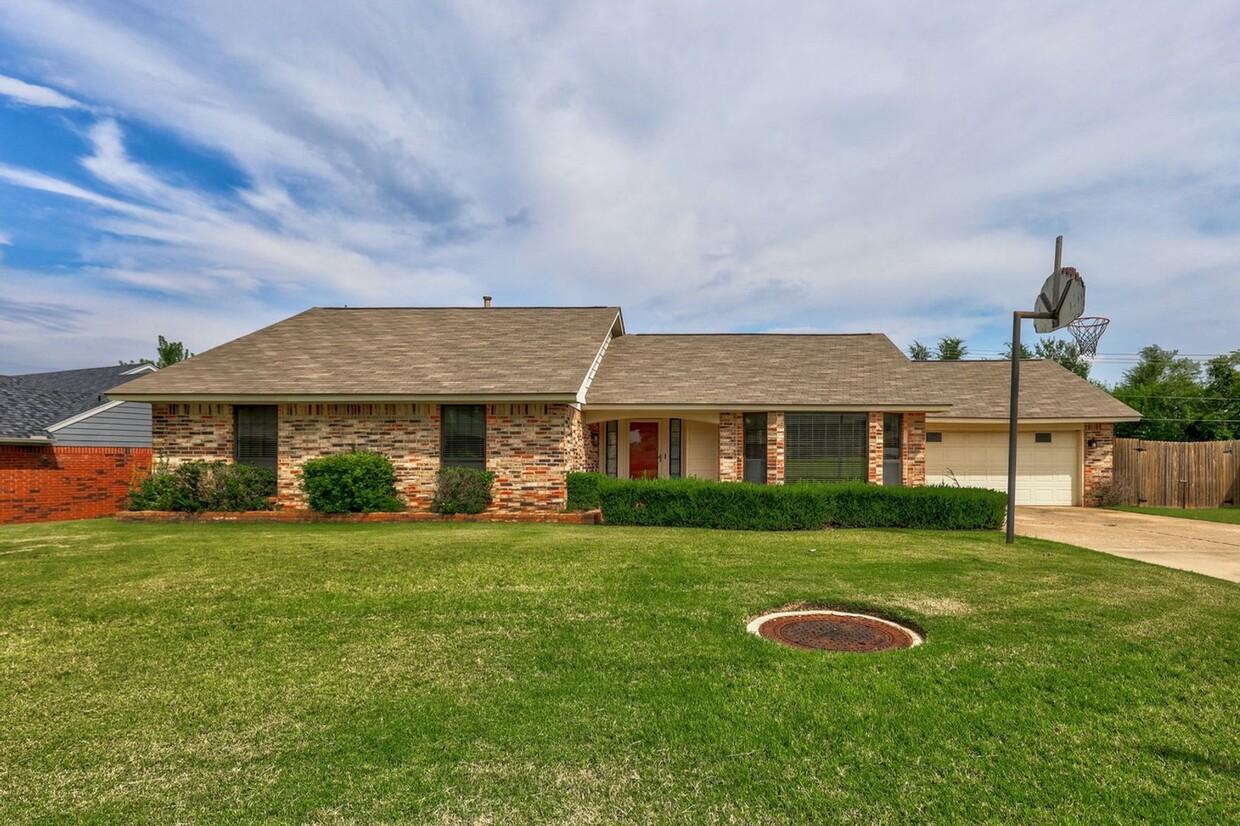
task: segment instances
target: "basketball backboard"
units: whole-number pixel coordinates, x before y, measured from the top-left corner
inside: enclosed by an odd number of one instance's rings
[[[1058,269],[1047,278],[1035,302],[1035,310],[1039,313],[1051,313],[1053,317],[1034,319],[1034,328],[1039,333],[1049,333],[1067,326],[1082,315],[1085,307],[1085,284],[1077,271],[1070,267],[1063,267]]]

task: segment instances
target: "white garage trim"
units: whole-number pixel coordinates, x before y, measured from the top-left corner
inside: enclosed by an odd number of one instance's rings
[[[1044,424],[1021,428],[1018,435],[1017,480],[1017,505],[1080,505],[1082,501],[1083,429],[1054,429]],[[955,427],[930,422],[927,426],[926,465],[926,485],[942,484],[989,488],[1007,492],[1008,431],[975,426]],[[941,434],[941,441],[930,441],[932,433]]]

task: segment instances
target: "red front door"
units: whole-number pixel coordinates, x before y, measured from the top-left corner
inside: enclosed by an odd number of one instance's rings
[[[631,422],[629,426],[629,462],[630,478],[658,478],[658,460],[659,426],[657,422]]]

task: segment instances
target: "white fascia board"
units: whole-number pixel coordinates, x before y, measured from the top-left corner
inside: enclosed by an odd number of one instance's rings
[[[53,440],[46,437],[0,437],[0,444],[15,445],[31,445],[29,444],[42,445],[53,444]]]
[[[804,412],[941,412],[951,409],[949,404],[924,405],[841,405],[807,404],[794,405],[774,403],[768,404],[707,404],[661,403],[657,404],[589,403],[582,408],[588,411],[629,411],[696,410],[726,412],[769,412],[773,411]]]
[[[613,326],[609,330],[599,348],[576,394],[576,401],[580,404],[586,403],[586,395],[591,384],[601,366],[605,354],[613,337],[613,331],[617,322],[613,320]]]
[[[125,403],[124,401],[111,401],[46,427],[44,429],[53,433],[59,430],[87,419]]]
[[[1036,418],[1023,416],[1018,420],[1022,426],[1038,424],[1055,425],[1082,425],[1088,423],[1104,423],[1135,422],[1140,421],[1140,417],[1070,417]],[[927,425],[933,425],[945,426],[955,424],[987,424],[1001,426],[1005,429],[1010,421],[1006,415],[1000,418],[978,418],[927,417]]]
[[[141,364],[130,370],[122,372],[121,375],[133,375],[144,372],[157,372],[159,368],[151,364]]]

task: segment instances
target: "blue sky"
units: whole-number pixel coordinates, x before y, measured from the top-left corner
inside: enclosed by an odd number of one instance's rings
[[[6,2],[0,8],[0,373],[79,367],[150,355],[160,333],[201,351],[314,305],[478,305],[484,292],[503,305],[620,304],[630,331],[883,331],[901,345],[959,334],[981,355],[996,354],[1010,337],[1011,310],[1028,308],[1051,266],[1054,235],[1066,234],[1065,263],[1078,267],[1088,284],[1087,314],[1112,317],[1095,374],[1114,381],[1143,344],[1206,355],[1240,348],[1240,13],[1237,3],[781,3],[597,3],[213,2]]]

